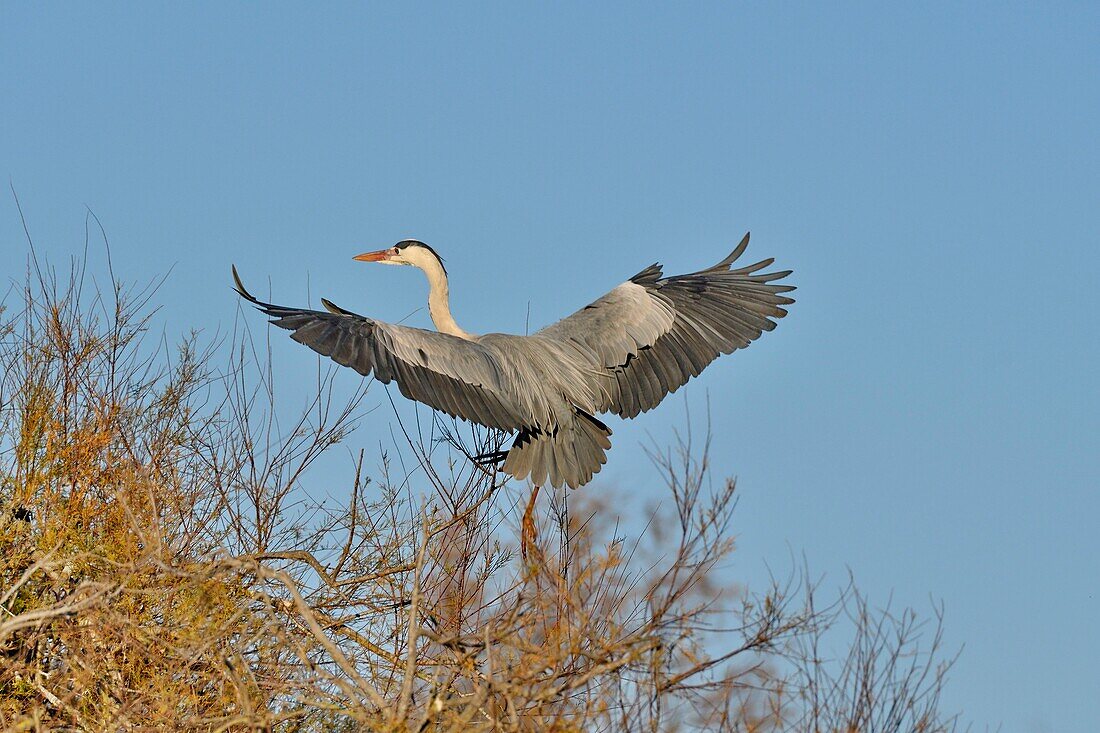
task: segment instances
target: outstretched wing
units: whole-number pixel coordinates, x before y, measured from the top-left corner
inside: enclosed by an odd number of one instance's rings
[[[234,267],[233,272],[237,292],[272,319],[272,323],[291,332],[292,338],[341,365],[351,367],[364,376],[372,375],[385,384],[395,380],[404,396],[451,415],[497,429],[513,431],[529,426],[531,421],[518,413],[499,383],[499,376],[492,354],[478,343],[445,334],[380,322],[352,313],[323,300],[326,312],[280,306],[259,301],[246,290]]]
[[[594,351],[607,371],[607,399],[602,408],[628,418],[657,406],[665,396],[679,388],[719,356],[747,346],[788,313],[783,307],[795,301],[781,294],[796,289],[792,286],[772,283],[791,274],[787,271],[757,274],[775,260],[769,259],[734,270],[729,268],[744,252],[750,239],[747,233],[733,253],[712,267],[689,275],[663,277],[660,265],[652,265],[581,310],[537,332],[542,336],[580,343]]]

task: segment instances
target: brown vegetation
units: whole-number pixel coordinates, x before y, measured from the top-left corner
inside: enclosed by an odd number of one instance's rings
[[[324,372],[313,401],[290,425],[279,421],[266,360],[246,335],[231,338],[231,349],[202,348],[194,336],[172,351],[146,340],[152,288],[95,290],[79,267],[63,279],[34,272],[19,299],[0,314],[0,726],[7,730],[247,729],[428,731],[533,730],[944,731],[954,727],[937,709],[946,663],[939,657],[938,624],[921,650],[921,628],[909,612],[896,619],[848,591],[826,609],[816,607],[812,585],[795,579],[756,595],[734,592],[720,576],[730,553],[734,483],[709,481],[705,445],[696,451],[689,441],[655,458],[653,481],[666,483],[671,511],[634,540],[610,523],[612,510],[580,504],[604,496],[601,486],[555,499],[529,564],[516,556],[517,514],[526,500],[499,474],[481,469],[464,457],[496,449],[505,436],[436,422],[406,431],[406,447],[368,479],[360,452],[340,506],[312,499],[302,486],[305,469],[349,435],[364,392],[337,401]],[[841,633],[849,653],[831,662],[822,658]],[[233,353],[221,373],[213,365],[226,350]]]

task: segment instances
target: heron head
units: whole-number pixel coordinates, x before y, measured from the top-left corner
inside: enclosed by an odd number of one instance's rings
[[[432,264],[438,264],[442,269],[443,265],[442,259],[430,246],[418,240],[408,239],[399,242],[390,248],[356,255],[353,259],[366,262],[375,262],[390,265],[412,265],[424,269]]]

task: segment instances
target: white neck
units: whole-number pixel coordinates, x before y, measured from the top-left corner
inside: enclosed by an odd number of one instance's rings
[[[451,313],[449,305],[449,289],[447,275],[443,268],[434,257],[423,257],[414,264],[422,270],[427,277],[430,288],[428,303],[430,316],[436,328],[440,332],[468,340],[472,340],[474,336],[463,330],[455,321]]]

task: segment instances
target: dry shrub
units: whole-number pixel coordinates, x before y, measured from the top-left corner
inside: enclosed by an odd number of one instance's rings
[[[721,577],[730,552],[734,483],[709,480],[705,452],[687,440],[668,453],[655,453],[653,480],[667,485],[669,511],[633,534],[607,522],[613,510],[590,503],[607,492],[556,493],[530,564],[516,557],[516,483],[468,458],[500,448],[504,435],[429,420],[403,429],[402,447],[369,479],[360,453],[340,508],[313,499],[301,488],[309,465],[349,436],[366,387],[338,401],[330,372],[321,372],[315,397],[291,423],[278,419],[270,363],[246,333],[232,335],[224,348],[200,348],[194,335],[172,350],[146,338],[154,289],[92,288],[80,263],[63,279],[33,268],[18,303],[0,313],[0,725],[13,730],[203,729],[447,731],[478,730],[687,730],[940,731],[954,728],[937,710],[946,663],[940,658],[938,630],[924,650],[915,617],[873,613],[861,597],[848,592],[826,609],[815,608],[814,587],[796,578],[756,596],[733,591]],[[835,620],[855,619],[840,661],[823,661],[821,648]],[[216,373],[212,365],[228,351],[228,367]]]

